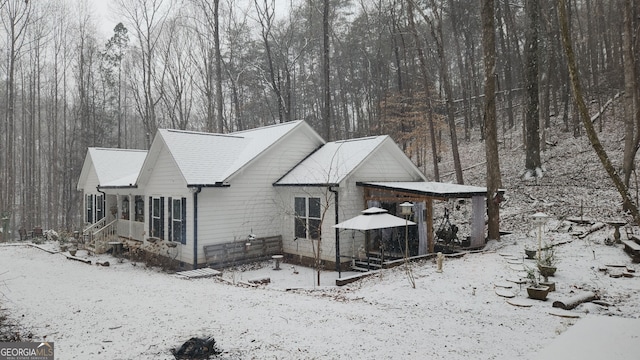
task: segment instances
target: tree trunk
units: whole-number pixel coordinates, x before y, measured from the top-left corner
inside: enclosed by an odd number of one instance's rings
[[[411,32],[413,36],[418,55],[425,94],[425,98],[427,109],[427,113],[432,155],[434,177],[434,181],[438,182],[440,181],[437,148],[435,134],[435,128],[433,116],[433,109],[431,99],[431,89],[428,74],[427,64],[423,49],[420,45],[420,40],[416,28],[413,13],[413,0],[409,0],[407,6],[408,20]]]
[[[528,17],[528,23],[525,47],[525,55],[526,91],[527,95],[526,99],[525,126],[525,145],[526,149],[525,172],[525,178],[534,177],[538,177],[542,175],[540,154],[539,117],[538,65],[538,0],[526,0],[526,10]]]
[[[577,107],[588,137],[590,142],[602,164],[622,198],[624,208],[630,212],[636,224],[640,224],[640,214],[636,205],[629,194],[628,189],[618,175],[605,150],[600,142],[595,129],[589,115],[588,109],[583,97],[576,61],[569,32],[566,8],[566,0],[559,0],[558,5],[558,10],[562,39],[567,59],[568,68],[573,92]]]
[[[488,239],[495,240],[500,240],[499,223],[499,206],[500,202],[499,189],[502,187],[498,152],[495,93],[495,44],[494,7],[494,0],[482,0],[482,8],[481,12],[483,41],[484,63],[485,74],[484,78],[485,88],[484,92],[485,98],[484,124],[485,128],[485,148],[487,163],[487,202],[488,224]]]
[[[444,49],[442,29],[442,20],[433,0],[432,1],[433,14],[436,18],[436,25],[424,14],[421,15],[429,22],[432,35],[436,43],[436,47],[440,63],[440,75],[445,92],[448,125],[449,129],[452,153],[457,184],[464,184],[461,164],[459,155],[457,135],[453,102],[453,94],[448,69],[448,63]]]
[[[324,137],[326,141],[331,141],[332,128],[331,119],[331,103],[330,80],[330,55],[329,32],[329,12],[330,0],[323,0],[323,53],[323,84],[324,104],[323,111]]]
[[[223,106],[222,83],[222,59],[220,46],[219,23],[219,0],[214,0],[214,36],[215,58],[215,65],[216,81],[215,85],[216,91],[216,114],[218,122],[217,128],[218,132],[223,133],[225,125],[223,114]]]
[[[623,56],[625,95],[625,139],[623,163],[624,183],[628,189],[631,174],[635,167],[635,158],[638,148],[640,138],[637,133],[636,125],[639,119],[638,98],[638,80],[636,74],[636,63],[634,55],[633,16],[633,12],[631,0],[624,0],[624,25]]]

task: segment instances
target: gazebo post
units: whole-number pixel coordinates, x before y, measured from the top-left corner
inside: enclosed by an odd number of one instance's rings
[[[433,201],[430,197],[425,199],[426,211],[426,223],[427,239],[428,253],[434,253],[435,249],[435,242],[433,228]]]

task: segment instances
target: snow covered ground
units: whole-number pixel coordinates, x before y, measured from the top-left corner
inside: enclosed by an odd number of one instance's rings
[[[620,210],[620,199],[585,138],[573,138],[570,133],[547,133],[548,149],[542,154],[546,174],[537,181],[522,181],[524,152],[519,144],[521,132],[517,129],[502,136],[501,153],[502,181],[507,197],[501,208],[501,229],[513,233],[489,244],[486,251],[444,261],[444,272],[438,274],[433,260],[411,264],[417,287],[412,288],[402,267],[387,270],[343,287],[334,286],[337,273],[323,271],[321,287],[314,287],[315,274],[309,269],[284,263],[281,271],[274,271],[270,262],[225,271],[220,278],[186,280],[127,260],[121,263],[108,256],[91,257],[92,265],[66,259],[62,254],[53,254],[25,245],[0,245],[0,308],[22,328],[22,337],[55,342],[56,359],[172,359],[171,350],[193,337],[214,337],[223,352],[222,359],[540,359],[551,351],[565,359],[559,349],[579,340],[582,347],[593,344],[592,338],[618,340],[616,360],[629,352],[629,345],[620,334],[636,336],[640,314],[640,265],[633,264],[620,245],[607,246],[604,241],[613,237],[613,227],[607,226],[581,239],[569,233],[584,230],[574,224],[571,228],[559,219],[582,214],[601,222],[626,216]],[[510,264],[507,255],[522,256],[525,244],[536,247],[536,233],[529,217],[540,210],[552,216],[543,240],[556,243],[559,262],[555,279],[557,290],[546,302],[530,301],[531,307],[514,307],[496,293],[496,285],[523,275],[516,264]],[[483,185],[485,181],[483,162],[484,143],[475,141],[461,143],[460,153],[467,185]],[[609,307],[584,302],[569,312],[578,319],[551,315],[553,301],[596,289]],[[623,127],[611,120],[599,135],[616,166],[621,166]],[[599,336],[586,335],[575,324],[602,324],[600,320],[613,318],[631,326],[611,332],[598,328]],[[443,182],[453,179],[451,158],[445,152],[440,167]],[[634,277],[610,277],[625,268],[606,265],[632,266],[638,271]],[[272,283],[254,288],[241,284],[249,279],[269,277]],[[516,301],[526,301],[526,290],[513,283]],[[95,266],[95,261],[110,261],[110,267]],[[591,358],[603,359],[602,352],[593,352]]]
[[[412,288],[403,267],[385,270],[366,279],[341,287],[334,286],[337,273],[321,272],[322,286],[314,286],[315,274],[309,269],[284,263],[281,271],[275,271],[270,261],[239,270],[224,272],[221,277],[188,280],[128,261],[120,262],[109,256],[90,257],[80,251],[79,256],[92,260],[92,265],[66,259],[62,254],[51,254],[31,246],[0,245],[0,302],[12,318],[22,325],[24,338],[30,331],[34,340],[54,341],[57,359],[172,359],[171,351],[192,337],[213,337],[224,352],[220,357],[226,359],[493,359],[529,359],[581,319],[602,316],[637,318],[640,313],[640,277],[609,277],[623,269],[606,265],[634,265],[619,245],[608,246],[602,241],[614,231],[606,228],[583,239],[570,235],[567,228],[551,223],[544,239],[555,243],[568,242],[556,247],[560,262],[554,280],[558,289],[544,302],[527,299],[525,288],[513,283],[516,299],[534,304],[528,308],[511,305],[495,293],[496,285],[523,275],[509,255],[521,258],[525,244],[535,244],[535,236],[506,235],[500,243],[491,242],[486,251],[444,260],[444,272],[439,273],[433,260],[414,263],[411,268],[416,280],[416,289]],[[608,307],[585,302],[570,312],[579,319],[551,315],[553,301],[591,290],[598,291]],[[269,276],[271,283],[254,287],[243,285],[246,280]],[[110,261],[110,267],[97,266],[95,261]],[[533,265],[533,260],[523,260],[525,265]]]

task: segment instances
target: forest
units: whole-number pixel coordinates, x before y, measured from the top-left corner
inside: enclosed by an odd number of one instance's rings
[[[527,161],[522,164],[523,178],[543,176],[540,152],[545,150],[547,131],[566,131],[577,137],[587,136],[578,105],[582,98],[595,116],[588,120],[600,132],[607,120],[625,128],[623,167],[616,169],[628,189],[640,138],[638,103],[638,32],[640,4],[629,0],[109,0],[110,15],[118,22],[105,39],[98,31],[100,15],[87,0],[0,0],[1,41],[5,55],[0,62],[0,213],[3,231],[37,227],[71,231],[81,227],[82,197],[75,187],[88,146],[147,149],[157,129],[168,128],[224,133],[299,119],[305,120],[327,141],[388,133],[432,181],[442,181],[439,164],[445,154],[453,159],[454,182],[465,183],[457,147],[460,142],[486,142],[488,146],[522,147]],[[485,185],[490,189],[499,187],[499,166],[495,166]],[[575,73],[571,73],[567,48],[575,54]],[[500,159],[486,157],[488,173]],[[578,97],[571,80],[580,82]],[[562,42],[563,23],[569,40]],[[519,136],[505,136],[517,129]]]

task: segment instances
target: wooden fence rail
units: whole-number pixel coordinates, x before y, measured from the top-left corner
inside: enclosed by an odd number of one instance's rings
[[[206,262],[209,267],[216,268],[220,268],[252,262],[270,259],[272,255],[281,254],[283,246],[282,243],[282,237],[279,235],[269,237],[257,238],[250,241],[243,241],[223,243],[203,246]]]

